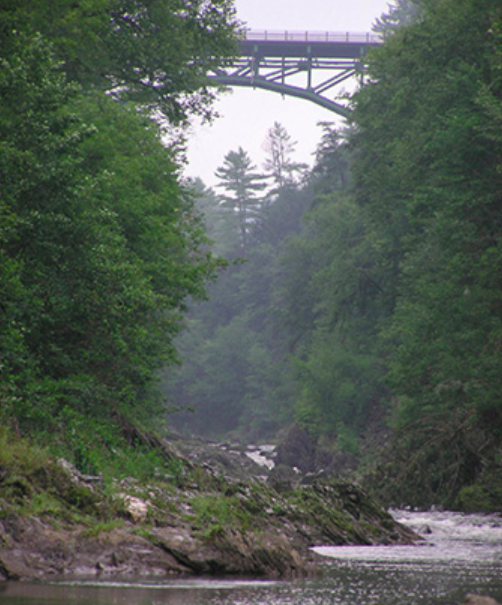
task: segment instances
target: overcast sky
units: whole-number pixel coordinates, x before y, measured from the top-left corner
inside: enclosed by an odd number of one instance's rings
[[[312,164],[315,149],[320,137],[319,121],[340,121],[337,115],[309,101],[257,89],[235,87],[217,102],[216,109],[222,115],[211,125],[194,125],[189,139],[187,176],[199,176],[207,186],[214,186],[217,181],[214,176],[215,169],[222,164],[225,154],[240,147],[247,151],[260,171],[264,160],[263,142],[274,122],[281,122],[296,143],[296,161]],[[343,32],[368,32],[377,17],[388,10],[389,0],[235,0],[238,18],[250,28],[258,30],[322,31]]]

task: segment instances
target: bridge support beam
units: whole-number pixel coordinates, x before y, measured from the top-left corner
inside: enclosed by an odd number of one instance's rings
[[[234,86],[258,88],[311,101],[345,118],[349,118],[352,110],[336,102],[318,94],[314,90],[307,88],[303,88],[282,83],[270,81],[263,77],[257,76],[253,78],[234,76],[219,75],[212,78],[220,85],[232,87]]]

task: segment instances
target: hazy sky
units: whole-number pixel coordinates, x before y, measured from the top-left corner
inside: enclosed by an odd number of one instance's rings
[[[217,181],[214,176],[215,169],[221,165],[226,154],[241,147],[249,153],[257,167],[261,170],[265,152],[262,147],[269,128],[277,121],[283,125],[297,144],[295,160],[312,164],[312,156],[320,137],[319,121],[340,121],[337,115],[311,102],[263,90],[235,87],[218,101],[216,107],[221,116],[210,126],[194,125],[189,141],[187,176],[200,176],[206,185],[213,186]],[[264,30],[368,32],[375,21],[383,12],[387,12],[390,0],[235,0],[238,18],[251,29]]]

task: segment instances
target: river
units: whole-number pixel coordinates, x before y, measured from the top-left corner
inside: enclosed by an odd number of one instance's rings
[[[458,605],[469,592],[493,596],[502,603],[502,517],[494,515],[463,515],[458,513],[435,511],[421,513],[395,510],[394,517],[423,534],[426,539],[422,544],[411,546],[363,547],[320,547],[315,549],[322,557],[324,573],[319,579],[295,581],[262,581],[227,579],[198,579],[151,583],[141,582],[57,582],[42,585],[9,583],[0,586],[0,605],[409,605]]]

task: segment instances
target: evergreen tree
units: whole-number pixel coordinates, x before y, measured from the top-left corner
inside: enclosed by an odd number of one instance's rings
[[[381,16],[373,26],[373,30],[384,37],[388,37],[400,29],[409,25],[421,18],[423,12],[422,7],[422,0],[394,0],[393,4],[389,5],[389,12]]]
[[[225,193],[220,195],[220,203],[231,212],[236,213],[238,220],[242,252],[245,256],[248,251],[248,245],[249,233],[252,225],[259,219],[263,198],[258,195],[266,188],[265,177],[255,172],[256,167],[252,163],[251,158],[240,146],[238,151],[231,151],[226,154],[223,164],[216,171],[216,175],[220,180],[217,186],[225,190]]]
[[[314,166],[309,176],[311,184],[313,185],[318,195],[324,193],[330,193],[339,190],[346,190],[350,182],[350,155],[347,144],[347,133],[342,133],[330,122],[321,122],[317,124],[322,128],[321,138],[316,150]]]

